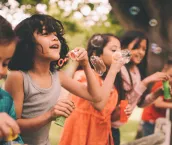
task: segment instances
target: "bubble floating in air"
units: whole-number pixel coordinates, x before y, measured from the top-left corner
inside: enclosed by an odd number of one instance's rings
[[[93,37],[91,41],[92,46],[97,47],[101,47],[103,45],[104,41],[103,37],[101,35],[97,35]]]
[[[156,54],[160,54],[162,52],[162,48],[157,45],[156,43],[152,43],[151,46],[151,51]]]
[[[123,62],[125,64],[129,62],[131,58],[131,54],[130,50],[126,49],[122,50],[118,50],[113,53],[112,58],[116,60],[116,61]]]
[[[138,15],[139,11],[140,13],[140,8],[136,6],[132,6],[132,8],[131,6],[129,10],[131,15]]]
[[[149,25],[153,27],[157,26],[158,22],[156,19],[152,19],[149,21]]]
[[[94,68],[95,72],[97,72],[101,77],[106,70],[106,67],[103,61],[100,57],[96,56],[91,56],[90,59],[90,61]]]

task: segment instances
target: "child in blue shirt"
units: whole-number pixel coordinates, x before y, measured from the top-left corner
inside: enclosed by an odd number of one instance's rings
[[[12,97],[5,91],[1,89],[0,90],[0,143],[1,145],[5,145],[7,143],[5,140],[10,134],[11,130],[13,134],[14,135],[18,135],[18,136],[14,141],[18,142],[19,143],[23,143],[22,139],[21,138],[18,134],[20,133],[20,130],[17,124],[16,119],[16,114]],[[8,69],[8,64],[15,50],[16,44],[16,39],[14,31],[13,31],[10,23],[4,18],[0,15],[0,80],[6,77]]]

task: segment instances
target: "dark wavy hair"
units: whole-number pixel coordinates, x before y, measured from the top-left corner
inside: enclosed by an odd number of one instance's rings
[[[15,34],[10,23],[3,17],[0,15],[0,45],[7,45],[11,43],[11,42],[15,40],[16,36],[15,38]]]
[[[54,18],[48,15],[38,14],[36,14],[32,16],[28,18],[27,18],[18,24],[14,30],[18,39],[16,50],[9,64],[9,69],[12,70],[18,70],[27,71],[33,68],[35,51],[36,49],[36,45],[37,45],[33,34],[34,34],[35,31],[38,31],[38,33],[42,33],[43,29],[44,28],[47,32],[48,33],[56,32],[57,34],[57,36],[61,44],[60,58],[64,59],[69,50],[67,43],[63,36],[64,34],[64,29],[62,23]],[[53,72],[55,71],[58,60],[50,63],[50,71]]]
[[[148,46],[148,42],[149,44],[147,36],[143,33],[139,31],[129,31],[127,32],[122,36],[120,40],[121,44],[121,48],[124,49],[126,49],[131,42],[136,39],[138,40],[134,46],[133,49],[135,49],[139,48],[139,46],[142,40],[146,40],[147,42],[147,47],[145,55],[143,59],[140,64],[136,65],[138,66],[141,77],[141,79],[144,79],[147,75],[147,62]],[[133,85],[133,81],[132,81],[130,72],[129,70],[132,65],[132,61],[129,62],[129,63],[125,65],[129,75],[131,84]]]
[[[117,39],[118,41],[119,39],[119,38],[112,34],[108,33],[106,34],[94,34],[89,40],[87,45],[87,49],[89,60],[90,62],[90,57],[93,55],[99,56],[103,54],[103,51],[105,47],[108,43],[110,41],[110,37],[113,37]],[[125,92],[123,87],[123,83],[121,75],[121,73],[120,71],[117,75],[115,80],[114,81],[114,85],[116,88],[118,92],[119,100],[118,98],[118,103],[121,102],[119,101],[125,99]],[[97,36],[101,36],[102,40],[101,45],[100,47],[96,47],[92,44],[92,40]],[[102,79],[106,79],[105,78],[108,72],[109,68],[107,68],[106,72],[103,74]],[[93,69],[92,63],[91,65],[91,61],[90,63],[90,64]]]

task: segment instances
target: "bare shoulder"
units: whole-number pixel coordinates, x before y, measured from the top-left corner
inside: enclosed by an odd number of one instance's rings
[[[10,71],[10,72],[7,77],[7,80],[5,82],[5,88],[9,87],[7,86],[13,87],[11,86],[15,87],[18,87],[19,85],[23,85],[23,76],[21,72],[19,71]]]
[[[18,81],[23,80],[23,77],[22,72],[18,71],[10,71],[10,73],[8,75],[7,80],[14,80]]]

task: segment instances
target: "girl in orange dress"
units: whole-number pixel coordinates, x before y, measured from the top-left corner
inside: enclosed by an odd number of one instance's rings
[[[59,145],[113,145],[113,140],[111,132],[111,115],[115,108],[117,104],[118,100],[118,94],[114,84],[117,72],[120,70],[123,64],[112,59],[112,54],[118,49],[120,49],[120,43],[117,37],[113,35],[109,34],[101,34],[103,41],[100,47],[95,47],[91,42],[96,36],[94,34],[88,43],[88,53],[89,59],[93,55],[99,56],[103,60],[106,65],[108,72],[103,75],[103,77],[99,77],[99,81],[101,85],[105,85],[108,89],[111,85],[111,92],[109,93],[109,97],[103,97],[102,101],[98,103],[94,103],[84,99],[77,97],[73,95],[70,96],[75,105],[75,109],[72,113],[69,118],[67,118],[64,126],[64,130]],[[75,73],[74,79],[87,85],[86,77],[83,70],[80,70]],[[116,74],[112,73],[112,71],[116,70]]]

